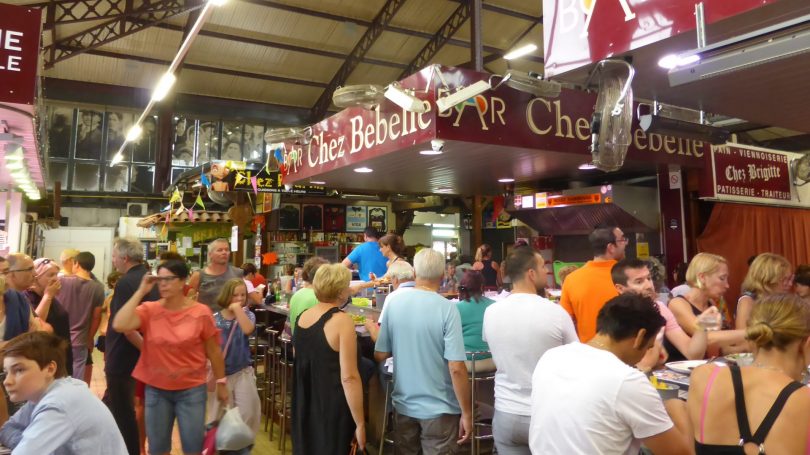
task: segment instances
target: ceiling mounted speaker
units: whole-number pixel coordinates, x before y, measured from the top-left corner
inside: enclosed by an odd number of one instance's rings
[[[384,98],[384,91],[382,87],[378,85],[368,84],[361,84],[342,87],[339,88],[333,93],[332,100],[337,107],[344,108],[359,106],[370,110],[376,108]]]

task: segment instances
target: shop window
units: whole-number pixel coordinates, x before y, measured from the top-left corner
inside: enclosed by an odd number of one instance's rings
[[[124,143],[127,133],[135,121],[134,114],[125,112],[106,112],[106,161],[111,161]],[[132,157],[132,144],[127,144],[122,153],[122,162],[129,162]]]
[[[129,192],[129,165],[116,165],[118,166],[106,167],[105,170],[105,176],[104,191],[113,192]]]
[[[172,166],[194,166],[194,148],[196,137],[195,121],[181,116],[175,116],[173,121],[174,131],[172,146]]]
[[[60,187],[62,190],[66,190],[68,186],[68,164],[65,162],[57,162],[51,161],[49,164],[49,169],[47,187],[48,190],[53,190],[56,181],[60,182]]]
[[[171,177],[172,175],[171,180],[172,183],[176,181],[181,174],[187,171],[192,168],[186,167],[173,167],[172,170]]]
[[[246,161],[253,162],[263,162],[264,150],[264,137],[265,127],[262,125],[254,124],[244,125],[244,138],[243,142],[244,158]]]
[[[82,163],[78,162],[74,164],[73,170],[72,185],[71,189],[78,191],[99,191],[100,181],[100,165],[89,163]]]
[[[102,151],[102,135],[103,112],[92,110],[79,110],[77,117],[78,121],[74,156],[77,159],[100,160]]]
[[[219,158],[219,122],[215,121],[209,121],[199,120],[199,128],[197,136],[197,157],[196,166],[205,163]]]
[[[134,193],[148,194],[154,192],[154,166],[143,166],[133,165],[131,169],[131,174],[130,183],[131,181],[130,191]]]
[[[223,123],[222,142],[223,144],[221,154],[221,160],[244,161],[243,147],[244,131],[243,124],[230,122]]]
[[[158,148],[157,122],[158,120],[157,116],[149,116],[144,119],[142,126],[143,130],[142,134],[133,147],[133,154],[132,161],[146,163],[154,163],[157,154]]]
[[[69,157],[74,121],[74,109],[68,107],[52,106],[48,108],[48,130],[49,156],[52,158],[62,158],[66,159]],[[63,179],[63,184],[67,184],[67,179]]]

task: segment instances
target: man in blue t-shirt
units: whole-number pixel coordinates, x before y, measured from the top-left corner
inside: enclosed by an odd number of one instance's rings
[[[369,274],[372,273],[378,278],[382,277],[387,272],[387,260],[380,251],[378,241],[379,235],[375,228],[371,227],[366,227],[364,231],[364,243],[353,250],[342,262],[345,266],[351,268],[354,263],[358,266],[360,279],[364,281],[371,281]]]
[[[386,316],[383,320],[375,348],[375,360],[382,362],[393,354],[394,370],[394,390],[392,396],[395,411],[395,444],[399,448],[433,447],[436,453],[456,453],[459,445],[469,438],[472,424],[470,393],[460,315],[455,305],[437,293],[444,273],[444,257],[437,251],[425,247],[413,258],[416,277],[415,287],[407,292],[393,293],[385,300]]]

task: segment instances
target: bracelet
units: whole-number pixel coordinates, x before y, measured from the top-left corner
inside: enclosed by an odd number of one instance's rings
[[[219,384],[227,384],[227,377],[223,377],[216,380],[216,383]]]

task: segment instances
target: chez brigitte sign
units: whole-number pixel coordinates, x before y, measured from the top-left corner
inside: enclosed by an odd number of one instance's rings
[[[401,81],[401,86],[415,90],[415,95],[424,101],[427,111],[423,113],[407,112],[387,100],[382,101],[378,109],[369,110],[358,107],[346,109],[312,126],[312,137],[308,144],[283,144],[289,174],[285,178],[294,182],[344,167],[435,139],[453,140],[501,146],[536,149],[540,154],[544,151],[563,152],[589,156],[590,125],[597,94],[564,89],[558,98],[540,98],[504,86],[495,91],[488,91],[448,111],[438,113],[434,100],[445,95],[448,90],[434,78],[430,81],[431,71],[427,68]],[[628,160],[681,165],[691,167],[702,167],[710,149],[709,144],[699,141],[645,133],[634,119],[631,145],[628,150]],[[455,91],[479,81],[488,79],[490,75],[465,69],[441,67],[443,78],[448,82],[449,91]]]
[[[35,99],[41,24],[41,9],[31,8],[4,4],[0,4],[0,102],[27,104],[33,104]]]
[[[792,201],[790,171],[790,158],[788,154],[781,152],[736,144],[726,144],[712,148],[712,167],[705,170],[712,173],[704,180],[712,182],[712,188],[704,187],[701,192],[703,197],[710,197],[724,200],[746,202],[779,202]]]

